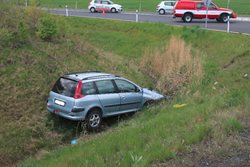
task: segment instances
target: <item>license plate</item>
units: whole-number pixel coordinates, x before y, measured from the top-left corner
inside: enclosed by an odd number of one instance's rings
[[[60,100],[55,99],[54,103],[60,106],[65,106],[65,102]]]

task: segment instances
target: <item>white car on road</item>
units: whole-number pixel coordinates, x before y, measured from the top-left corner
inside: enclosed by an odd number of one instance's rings
[[[89,5],[88,8],[90,11],[92,13],[100,11],[110,12],[114,13],[121,12],[122,10],[122,6],[117,4],[114,4],[112,1],[108,0],[92,0]]]
[[[165,13],[171,14],[173,13],[173,9],[176,2],[177,1],[162,1],[157,5],[156,10],[156,11],[161,15],[167,14]]]

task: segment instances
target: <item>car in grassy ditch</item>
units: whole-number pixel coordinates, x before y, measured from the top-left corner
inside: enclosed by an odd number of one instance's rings
[[[110,12],[114,13],[121,12],[123,10],[122,6],[118,4],[114,4],[112,1],[108,0],[94,0],[90,1],[88,8],[91,13],[98,12]]]
[[[141,87],[129,80],[119,76],[111,74],[100,72],[92,71],[94,72],[85,72],[66,74],[62,76],[57,80],[49,94],[47,105],[47,110],[50,112],[70,120],[74,120],[78,121],[85,120],[87,128],[90,130],[95,130],[99,128],[101,124],[103,117],[118,115],[122,114],[127,113],[135,112],[139,110],[144,106],[150,103],[164,99],[164,96],[154,91]]]
[[[173,9],[176,2],[177,1],[161,1],[156,7],[156,11],[161,15],[167,14],[165,13],[171,14],[173,13]]]

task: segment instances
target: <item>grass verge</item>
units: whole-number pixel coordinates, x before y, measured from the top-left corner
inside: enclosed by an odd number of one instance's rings
[[[250,51],[249,44],[250,40],[247,36],[205,31],[196,27],[190,28],[176,28],[157,23],[134,23],[93,19],[55,17],[64,20],[65,34],[49,42],[38,39],[35,33],[27,37],[26,41],[20,40],[16,44],[16,40],[7,46],[1,44],[0,58],[0,72],[1,80],[0,84],[1,124],[0,150],[1,166],[13,165],[34,154],[37,156],[19,165],[24,166],[84,166],[118,166],[142,166],[149,165],[157,161],[174,158],[178,153],[186,150],[196,143],[208,137],[213,131],[214,125],[206,123],[214,119],[212,113],[222,113],[228,111],[232,108],[240,110],[249,108],[249,55]],[[199,57],[203,65],[204,74],[200,82],[192,81],[181,88],[174,101],[156,106],[139,113],[132,119],[118,124],[116,128],[94,135],[83,135],[80,139],[80,145],[62,148],[56,151],[50,152],[59,146],[63,147],[71,140],[78,124],[51,116],[46,111],[46,102],[48,93],[58,76],[69,72],[89,70],[99,70],[124,76],[145,87],[154,87],[155,85],[147,74],[143,72],[139,65],[146,55],[145,50],[155,50],[163,48],[169,44],[172,36],[177,36],[192,48],[190,52],[195,55],[196,51],[200,51]],[[13,35],[25,33],[18,26],[20,22],[24,25],[29,25],[23,17],[11,17],[11,13],[7,14],[6,24],[1,24],[1,32],[18,32]],[[225,123],[225,128],[217,133],[231,133],[233,128],[240,129],[235,118],[232,117],[233,122]],[[182,108],[172,108],[173,104],[184,104],[188,104]],[[11,26],[6,28],[7,23]]]
[[[156,8],[156,7],[160,1],[156,0],[151,1],[145,0],[135,0],[137,1],[131,0],[117,0],[112,2],[119,4],[121,4],[124,8],[125,11],[133,11],[141,9],[143,11],[151,12],[155,12]],[[38,3],[42,6],[53,8],[64,8],[66,5],[72,8],[87,9],[89,2],[90,1],[85,0],[81,1],[77,0],[56,0],[52,1],[46,0],[39,0]],[[250,6],[250,2],[247,0],[240,0],[234,1],[236,0],[231,0],[229,4],[229,8],[234,10],[234,11],[240,15],[250,15],[250,11],[249,10]],[[227,8],[228,4],[228,0],[214,0],[213,2],[219,6],[220,7]]]

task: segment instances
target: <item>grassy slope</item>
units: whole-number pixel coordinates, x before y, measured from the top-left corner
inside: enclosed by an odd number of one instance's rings
[[[142,11],[147,11],[154,12],[157,4],[161,1],[157,0],[152,0],[154,1],[146,0],[135,0],[137,1],[131,0],[115,0],[112,2],[117,3],[123,5],[125,11],[130,11],[134,10],[139,9],[140,3],[141,1],[141,7]],[[42,6],[51,7],[65,7],[65,5],[67,5],[72,8],[75,8],[76,6],[76,1],[77,3],[77,7],[79,8],[83,8],[87,9],[87,8],[89,1],[90,0],[75,1],[77,0],[52,0],[54,1],[48,0],[40,0],[39,2]],[[229,8],[233,9],[236,12],[241,15],[250,15],[249,7],[250,9],[250,4],[249,0],[231,0],[230,3]],[[226,8],[227,6],[227,0],[214,0],[213,2],[217,4],[219,7],[223,7]]]
[[[0,166],[4,166],[7,164],[14,164],[25,157],[34,153],[41,149],[50,149],[60,144],[74,131],[77,125],[73,123],[50,117],[46,111],[46,102],[48,93],[55,81],[60,75],[71,72],[91,70],[100,70],[125,76],[139,83],[150,86],[150,82],[145,75],[134,69],[128,67],[129,61],[122,58],[115,58],[112,53],[108,54],[99,51],[96,46],[90,45],[86,36],[70,33],[63,39],[50,43],[41,41],[33,35],[32,43],[18,48],[12,48],[6,47],[1,49],[0,54],[0,75],[1,79],[0,86],[0,120],[1,124],[0,131],[0,157],[1,159]],[[84,29],[79,26],[77,32],[88,32],[88,27]]]
[[[179,35],[192,45],[196,49],[200,50],[204,65],[205,73],[203,80],[200,85],[192,84],[189,88],[190,90],[184,95],[180,95],[170,104],[166,103],[152,108],[135,116],[132,120],[121,123],[118,127],[113,130],[102,133],[92,136],[92,140],[85,140],[83,135],[82,142],[76,146],[60,149],[44,157],[40,161],[32,160],[26,162],[26,165],[31,164],[35,166],[116,166],[131,166],[135,165],[142,166],[146,166],[157,160],[162,160],[174,157],[177,152],[186,150],[191,144],[196,143],[209,136],[213,137],[213,127],[216,124],[210,124],[214,115],[218,113],[238,111],[241,112],[249,112],[249,99],[250,95],[249,84],[249,77],[243,78],[244,73],[249,74],[250,49],[249,45],[250,39],[248,36],[235,35],[229,35],[224,33],[212,32],[207,32],[197,29],[177,28],[169,27],[163,24],[143,23],[127,23],[112,21],[94,20],[75,18],[67,18],[71,26],[70,31],[73,34],[88,41],[93,45],[97,46],[114,55],[113,59],[120,56],[125,60],[133,58],[135,60],[130,63],[131,69],[135,68],[132,64],[140,60],[139,58],[143,56],[143,50],[149,47],[162,46],[167,42],[171,35]],[[130,70],[130,73],[120,72],[126,75],[131,79],[141,84],[148,85],[153,84],[141,80],[142,78],[135,77]],[[174,103],[188,103],[186,107],[178,109],[171,108]],[[228,122],[228,117],[221,120],[221,123]],[[218,133],[222,134],[228,132],[223,129]],[[122,71],[127,68],[122,66],[118,68]],[[40,103],[41,112],[45,110]],[[227,47],[237,45],[237,47]],[[56,75],[54,72],[52,78]],[[214,85],[215,81],[219,83]]]

